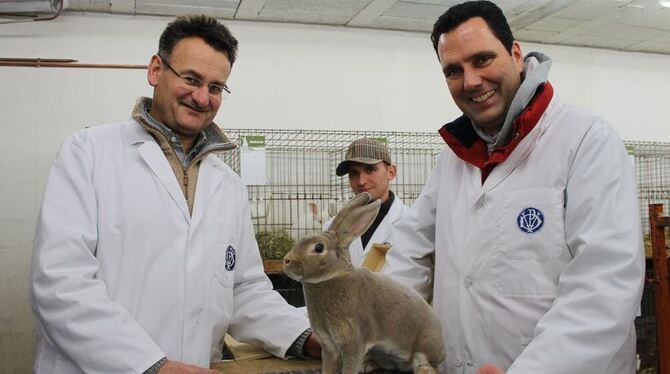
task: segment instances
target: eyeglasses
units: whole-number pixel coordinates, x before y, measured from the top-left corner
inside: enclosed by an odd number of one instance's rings
[[[178,77],[182,80],[189,86],[195,89],[199,88],[206,84],[210,95],[222,97],[224,100],[231,92],[225,83],[224,85],[208,82],[206,82],[199,78],[186,74],[182,74],[176,71],[167,61],[167,59],[161,57],[162,62]]]

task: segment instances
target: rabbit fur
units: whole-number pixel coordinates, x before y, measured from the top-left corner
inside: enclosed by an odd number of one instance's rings
[[[302,239],[284,258],[285,273],[293,279],[302,282],[311,326],[320,338],[322,345],[322,370],[324,374],[337,373],[350,374],[377,369],[397,369],[419,373],[437,373],[436,369],[446,356],[440,323],[429,304],[414,291],[388,277],[352,266],[348,250],[351,241],[364,233],[374,220],[379,210],[380,200],[370,202],[370,194],[362,193],[350,200],[335,217],[328,231]],[[376,357],[386,357],[384,361],[372,360]]]

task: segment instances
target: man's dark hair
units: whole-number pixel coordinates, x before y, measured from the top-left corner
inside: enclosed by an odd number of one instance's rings
[[[441,35],[451,31],[471,18],[480,17],[485,21],[492,32],[500,41],[510,54],[510,56],[514,39],[512,32],[505,16],[500,8],[490,1],[469,1],[454,6],[450,8],[438,18],[434,25],[431,37],[434,49],[437,53],[438,42]]]
[[[214,18],[204,15],[193,15],[189,16],[179,16],[165,28],[160,38],[159,43],[158,55],[164,58],[169,58],[175,45],[182,39],[190,37],[198,37],[202,39],[211,47],[217,51],[225,53],[231,65],[234,63],[236,56],[238,43],[237,39],[233,36],[227,27],[220,23]]]

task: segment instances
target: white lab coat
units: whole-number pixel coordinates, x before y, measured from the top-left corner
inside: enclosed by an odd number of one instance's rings
[[[389,243],[393,245],[392,233],[393,235],[392,225],[399,220],[402,215],[406,213],[409,209],[396,194],[387,214],[380,223],[368,242],[365,248],[363,248],[361,238],[354,239],[349,248],[351,260],[351,263],[356,267],[360,267],[368,254],[374,243]],[[333,217],[324,224],[324,230],[327,230],[330,226],[333,220]]]
[[[162,357],[208,367],[211,359],[220,356],[219,341],[226,331],[241,341],[262,344],[270,352],[281,357],[299,335],[309,327],[308,320],[273,291],[265,274],[254,237],[246,191],[238,176],[216,156],[209,154],[201,163],[192,215],[175,176],[158,144],[139,124],[132,120],[128,123],[95,127],[78,132],[66,140],[54,162],[48,180],[37,227],[31,278],[32,305],[38,322],[38,337],[35,367],[36,373],[141,373]]]
[[[632,164],[619,138],[605,121],[589,113],[564,104],[555,96],[538,124],[520,143],[506,161],[496,166],[482,186],[480,170],[457,157],[450,149],[443,151],[420,196],[411,208],[408,216],[395,227],[395,245],[387,255],[386,273],[413,286],[427,298],[432,290],[433,305],[441,320],[447,348],[447,360],[441,371],[445,373],[474,373],[483,364],[490,363],[507,370],[507,374],[635,374],[635,343],[634,320],[643,288],[644,256],[635,177]],[[525,233],[517,226],[519,216],[528,207],[543,212],[543,227],[534,233]],[[434,257],[434,287],[430,287],[432,253]]]

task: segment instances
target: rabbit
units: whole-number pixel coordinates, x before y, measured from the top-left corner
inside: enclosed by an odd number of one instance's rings
[[[305,238],[296,244],[284,258],[285,273],[294,280],[302,282],[310,324],[320,339],[323,347],[322,372],[326,374],[337,373],[352,374],[373,369],[413,371],[417,373],[437,373],[436,369],[446,356],[440,323],[429,304],[414,291],[390,278],[370,271],[364,268],[354,268],[351,263],[348,248],[352,240],[364,233],[379,212],[380,200],[372,201],[369,193],[361,193],[349,201],[335,217],[329,230],[323,233]],[[384,361],[375,360],[374,357],[386,357]]]

